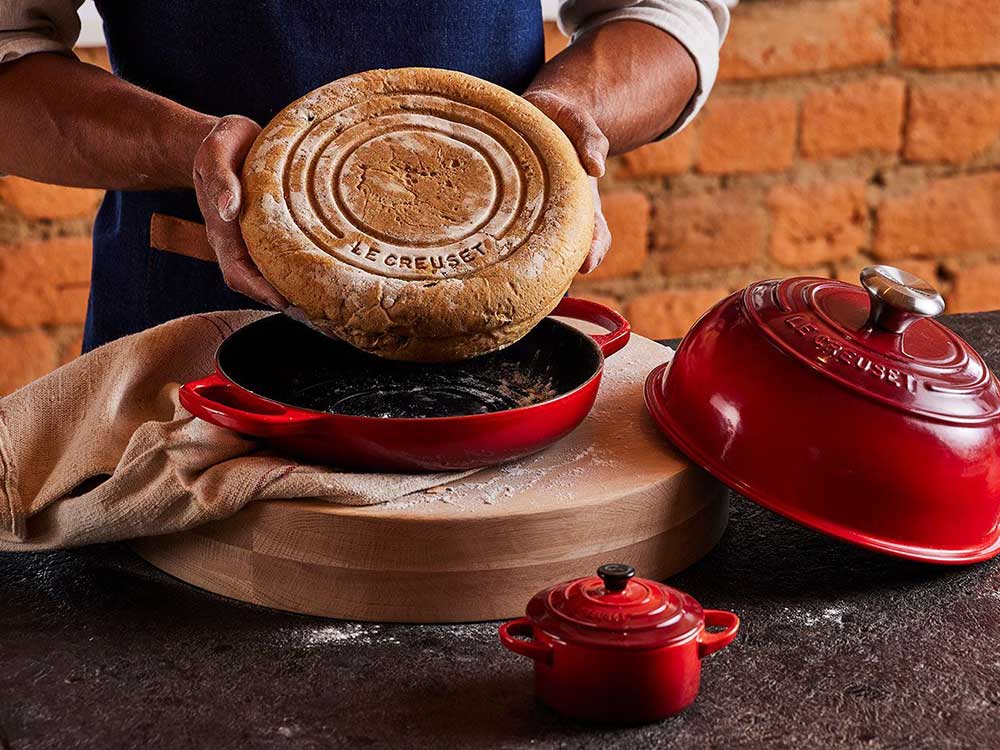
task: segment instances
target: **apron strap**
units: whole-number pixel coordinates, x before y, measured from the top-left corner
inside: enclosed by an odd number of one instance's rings
[[[208,241],[204,224],[173,217],[158,213],[152,213],[150,223],[150,246],[154,249],[169,252],[204,261],[217,263],[217,256]]]

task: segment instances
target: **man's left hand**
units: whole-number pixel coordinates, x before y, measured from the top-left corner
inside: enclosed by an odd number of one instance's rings
[[[600,264],[610,247],[611,235],[601,209],[597,178],[604,174],[609,142],[591,115],[585,108],[574,104],[568,99],[554,92],[530,88],[523,96],[559,126],[573,144],[582,165],[589,176],[593,192],[595,211],[594,234],[592,244],[588,255],[580,269],[581,273],[590,273]]]

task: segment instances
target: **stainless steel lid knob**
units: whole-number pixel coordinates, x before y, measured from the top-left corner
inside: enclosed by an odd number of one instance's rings
[[[921,318],[937,316],[944,311],[945,303],[941,295],[930,284],[913,274],[891,266],[878,265],[865,268],[860,275],[862,285],[869,294],[871,302],[870,311],[866,326],[872,329],[877,329],[896,334],[902,334],[908,327]]]

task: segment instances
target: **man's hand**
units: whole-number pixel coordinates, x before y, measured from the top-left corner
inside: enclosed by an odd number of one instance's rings
[[[582,165],[590,177],[595,207],[594,235],[589,253],[580,269],[581,273],[589,273],[599,265],[610,247],[611,236],[603,214],[596,179],[604,174],[609,142],[590,113],[585,109],[557,93],[542,89],[529,89],[523,96],[558,125],[573,144]]]
[[[242,236],[238,220],[243,200],[240,173],[247,155],[261,127],[249,119],[235,114],[220,119],[202,143],[195,156],[193,178],[198,203],[205,221],[208,240],[215,252],[226,283],[232,289],[279,310],[285,309],[289,304],[263,276],[252,261]]]
[[[603,175],[606,157],[633,149],[661,135],[679,116],[695,93],[698,75],[694,62],[684,46],[669,34],[653,26],[638,21],[621,20],[602,25],[584,34],[543,66],[523,96],[560,126],[572,142],[587,173],[593,179],[596,198],[596,178]],[[593,271],[603,258],[610,244],[610,234],[601,211],[598,197],[594,242],[581,272]]]
[[[249,257],[237,220],[243,199],[239,172],[260,127],[246,117],[230,116],[219,119],[193,110],[132,85],[99,68],[59,54],[39,53],[0,66],[0,121],[4,122],[0,146],[0,171],[61,185],[123,190],[195,189],[208,234],[228,286],[279,310],[288,304],[262,276]]]

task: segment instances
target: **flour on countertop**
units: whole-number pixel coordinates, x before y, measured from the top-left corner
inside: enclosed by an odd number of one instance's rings
[[[843,616],[848,613],[844,608],[832,607],[825,608],[819,613],[799,607],[792,608],[786,607],[781,611],[794,625],[807,627],[832,626],[840,628],[844,627]]]
[[[411,627],[391,624],[386,625],[360,622],[340,621],[331,621],[330,623],[297,629],[290,634],[290,639],[308,648],[366,647],[382,645],[397,645],[401,642],[394,634],[399,627]],[[454,625],[428,625],[422,626],[429,636],[441,636],[449,640],[460,640],[467,643],[470,639],[470,631],[476,631],[476,638],[495,638],[495,626],[492,622]]]
[[[298,635],[301,639],[301,643],[308,648],[314,648],[337,644],[352,645],[395,644],[399,642],[395,636],[383,634],[383,625],[354,622],[337,622],[333,624],[307,628],[300,631]]]

